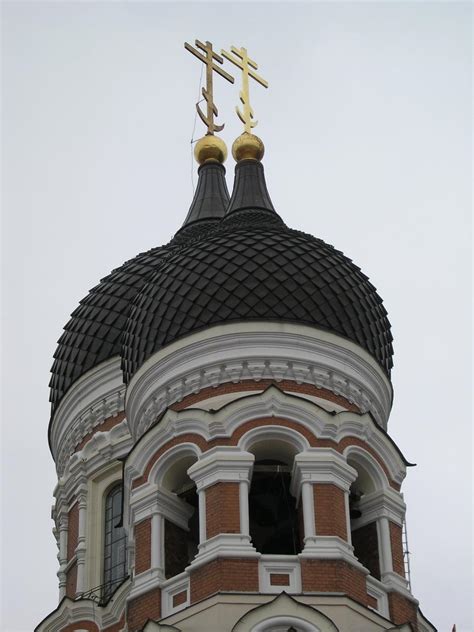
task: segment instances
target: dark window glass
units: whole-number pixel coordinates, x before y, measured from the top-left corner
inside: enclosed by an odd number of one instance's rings
[[[120,525],[122,505],[122,485],[117,485],[107,494],[105,506],[104,536],[104,580],[103,599],[107,600],[126,576],[126,536],[124,528]]]

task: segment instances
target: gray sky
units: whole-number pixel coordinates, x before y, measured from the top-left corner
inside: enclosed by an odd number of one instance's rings
[[[467,3],[383,2],[359,3],[105,3],[3,2],[3,469],[3,577],[2,632],[28,632],[57,605],[57,563],[50,516],[55,473],[47,442],[49,370],[56,340],[80,298],[114,267],[141,251],[166,242],[182,223],[192,198],[190,140],[192,136],[201,64],[183,49],[183,41],[211,40],[216,48],[245,45],[271,88],[253,87],[252,98],[259,125],[255,131],[265,141],[267,181],[275,207],[288,224],[327,240],[354,260],[376,285],[389,313],[395,340],[394,405],[388,429],[409,461],[416,462],[404,484],[414,592],[426,616],[441,630],[472,630],[470,332],[471,5]],[[229,146],[242,129],[234,113],[239,88],[215,78],[216,101],[226,126],[222,135]],[[233,160],[228,162],[228,185],[232,187]],[[195,139],[205,131],[197,120]]]

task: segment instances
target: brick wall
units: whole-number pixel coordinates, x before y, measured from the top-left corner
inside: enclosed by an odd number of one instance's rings
[[[159,620],[161,616],[161,591],[158,587],[130,601],[128,604],[127,613],[128,632],[140,632],[141,630],[149,619],[155,620]]]
[[[76,594],[77,584],[77,564],[75,561],[71,566],[67,572],[66,577],[66,594],[68,598],[74,599]]]
[[[206,535],[208,539],[220,533],[240,533],[239,492],[239,482],[221,482],[208,487],[205,492],[206,502]]]
[[[376,523],[374,522],[352,531],[352,544],[354,548],[354,553],[362,565],[368,569],[373,577],[380,580],[380,567],[378,541],[378,537]]]
[[[316,535],[335,535],[347,541],[347,527],[344,491],[338,487],[332,484],[316,483],[313,487],[315,514]]]
[[[389,522],[391,547],[393,568],[394,572],[405,578],[404,556],[403,552],[402,531],[402,527],[389,520]]]
[[[74,556],[78,541],[79,513],[79,506],[77,502],[71,507],[68,513],[68,528],[67,551],[67,560],[70,561]]]
[[[336,592],[346,594],[356,601],[364,605],[369,605],[370,601],[366,589],[366,575],[343,560],[307,559],[301,559],[301,565],[302,583],[303,591],[326,592]]]
[[[410,600],[396,592],[388,593],[390,616],[391,621],[398,625],[405,623],[411,623],[415,632],[418,630],[417,619],[417,606]]]
[[[151,567],[151,518],[148,518],[135,525],[134,529],[135,539],[135,572],[137,575],[147,570]]]
[[[192,571],[190,580],[191,592],[191,603],[195,603],[219,591],[226,592],[230,591],[247,592],[258,592],[259,588],[258,575],[258,560],[252,559],[233,558],[231,559],[218,559],[210,562],[193,571]]]

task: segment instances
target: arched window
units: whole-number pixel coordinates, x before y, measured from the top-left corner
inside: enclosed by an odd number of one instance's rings
[[[125,578],[127,573],[126,564],[126,534],[124,529],[121,525],[122,511],[122,485],[118,484],[111,489],[106,496],[105,505],[104,534],[104,553],[103,600],[107,600],[111,596],[114,591]]]

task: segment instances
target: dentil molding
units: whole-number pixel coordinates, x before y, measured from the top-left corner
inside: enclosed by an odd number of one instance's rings
[[[247,380],[290,380],[300,384],[304,383],[327,389],[357,405],[361,412],[370,412],[381,427],[386,430],[392,399],[392,387],[383,370],[366,351],[354,343],[334,334],[306,326],[272,322],[260,323],[231,323],[212,327],[175,342],[156,353],[148,359],[131,380],[126,393],[126,410],[132,437],[136,440],[147,431],[170,405],[180,401],[189,394],[196,393],[207,387],[216,387],[225,383],[237,383]]]

